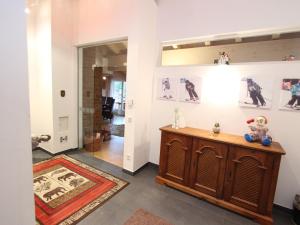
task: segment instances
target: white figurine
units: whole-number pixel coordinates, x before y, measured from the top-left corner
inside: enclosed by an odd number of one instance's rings
[[[224,52],[220,52],[219,54],[220,56],[219,57],[218,64],[223,65],[229,65],[229,59],[230,61],[228,54]]]

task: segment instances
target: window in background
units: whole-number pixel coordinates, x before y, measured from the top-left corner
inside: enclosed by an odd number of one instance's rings
[[[126,89],[126,82],[122,81],[117,81],[113,80],[111,83],[111,98],[112,96],[115,100],[114,108],[113,110],[119,114],[122,115],[126,114],[125,113],[125,107]]]

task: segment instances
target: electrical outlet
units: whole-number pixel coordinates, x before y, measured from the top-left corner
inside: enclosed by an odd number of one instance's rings
[[[67,142],[68,138],[68,136],[63,136],[65,137],[60,137],[60,143],[65,142]]]
[[[127,155],[126,158],[129,162],[131,160],[131,156],[129,155]]]

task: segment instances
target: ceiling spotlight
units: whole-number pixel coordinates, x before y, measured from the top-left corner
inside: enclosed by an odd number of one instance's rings
[[[102,79],[105,80],[107,79],[106,76],[103,76]]]
[[[272,34],[272,39],[279,39],[280,38],[280,34]]]
[[[210,41],[206,41],[204,42],[205,46],[208,46],[212,43]]]
[[[242,38],[238,37],[236,39],[235,37],[235,42],[240,43],[238,42],[242,42]]]
[[[27,6],[24,10],[24,11],[26,14],[30,14],[30,10]]]
[[[178,45],[176,44],[174,44],[172,45],[173,49],[178,49]]]

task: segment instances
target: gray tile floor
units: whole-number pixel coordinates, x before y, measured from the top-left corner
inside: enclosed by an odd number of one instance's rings
[[[68,152],[67,155],[87,164],[130,182],[128,186],[80,222],[79,225],[123,225],[128,218],[140,207],[169,221],[174,225],[251,225],[256,223],[246,218],[181,192],[165,186],[156,184],[154,180],[157,173],[157,167],[148,166],[135,176],[131,176],[125,173],[119,168],[103,161],[95,158],[88,154],[78,151]],[[275,209],[274,214],[275,225],[292,225],[291,219],[290,215]],[[33,152],[33,162],[35,163],[52,157],[42,151],[38,150]]]

